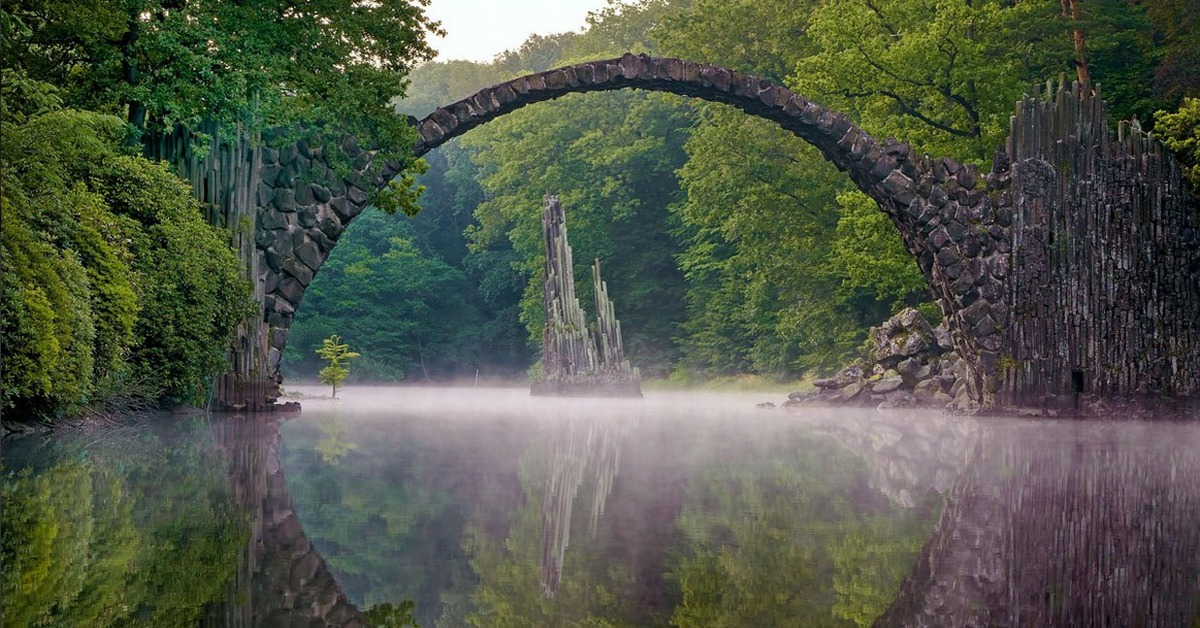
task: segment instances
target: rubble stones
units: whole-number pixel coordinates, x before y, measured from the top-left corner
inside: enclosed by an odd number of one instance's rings
[[[871,355],[874,361],[867,363],[857,362],[844,368],[831,378],[814,380],[815,392],[791,392],[786,407],[808,404],[872,406],[882,409],[920,406],[945,407],[968,390],[963,379],[968,370],[961,357],[949,349],[949,335],[944,326],[933,328],[917,310],[909,308],[872,329],[870,335],[874,346]]]

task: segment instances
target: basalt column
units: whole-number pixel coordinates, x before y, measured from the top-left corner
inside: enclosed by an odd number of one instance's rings
[[[1009,317],[1004,323],[1005,346],[1000,372],[1002,402],[1013,405],[1085,405],[1101,397],[1109,404],[1122,398],[1169,399],[1177,403],[1200,394],[1200,239],[1197,208],[1169,151],[1133,123],[1122,123],[1116,136],[1109,130],[1104,101],[1075,84],[1040,97],[1027,97],[1018,104],[1008,145],[989,179],[989,189],[1006,221],[1011,217],[1011,269],[1006,269]]]

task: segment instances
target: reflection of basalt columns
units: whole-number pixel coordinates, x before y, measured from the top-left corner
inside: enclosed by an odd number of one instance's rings
[[[233,493],[239,505],[251,515],[252,534],[249,544],[239,552],[237,576],[230,587],[224,604],[208,609],[203,626],[365,626],[361,612],[348,601],[324,560],[308,540],[292,505],[279,457],[280,436],[277,422],[257,417],[236,416],[213,424],[214,440],[229,458]]]
[[[1194,426],[1104,424],[1091,429],[1079,425],[1009,425],[992,429],[979,447],[978,456],[957,481],[941,517],[894,602],[875,625],[888,626],[1183,626],[1195,621],[1200,608],[1200,458],[1195,455],[1200,439]]]
[[[576,421],[568,419],[569,425],[557,438],[544,470],[542,492],[542,553],[540,575],[541,590],[545,597],[554,597],[561,582],[563,563],[569,541],[573,504],[585,476],[590,468],[593,478],[592,501],[589,522],[589,533],[593,537],[597,534],[598,523],[619,468],[620,448],[625,432],[625,425],[591,422],[584,432]]]

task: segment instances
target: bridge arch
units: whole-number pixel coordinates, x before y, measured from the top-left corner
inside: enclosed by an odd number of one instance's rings
[[[981,365],[981,372],[970,378],[973,399],[983,400],[986,376],[995,370],[1002,341],[997,332],[1006,315],[1002,288],[992,269],[1007,269],[1006,263],[990,261],[1007,253],[1007,231],[989,229],[995,222],[988,195],[974,189],[984,181],[975,167],[918,155],[907,144],[890,139],[880,143],[845,117],[770,81],[719,66],[676,59],[626,55],[619,58],[581,63],[513,79],[438,109],[422,120],[412,120],[419,137],[412,154],[419,156],[472,129],[522,107],[570,94],[633,88],[672,93],[727,104],[777,124],[812,145],[878,203],[897,228],[909,253],[914,257],[948,319],[955,345],[968,364]],[[401,163],[372,164],[372,153],[352,144],[343,147],[363,169],[341,181],[332,175],[320,149],[301,145],[264,157],[263,179],[277,185],[259,186],[259,222],[256,240],[266,266],[263,303],[270,330],[269,368],[276,370],[294,313],[307,287],[349,222],[365,209],[371,192],[387,185],[402,169]],[[326,185],[301,183],[308,167],[333,180]]]

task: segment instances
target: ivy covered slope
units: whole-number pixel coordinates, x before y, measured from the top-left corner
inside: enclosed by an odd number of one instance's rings
[[[355,135],[361,144],[379,147],[381,159],[407,159],[413,131],[391,110],[390,101],[403,92],[408,68],[433,55],[424,38],[438,27],[423,16],[424,0],[365,2],[349,0],[301,4],[264,0],[233,3],[165,0],[15,0],[0,7],[2,163],[3,259],[2,345],[4,421],[56,419],[88,411],[118,411],[133,406],[202,402],[213,374],[224,369],[231,331],[253,309],[241,265],[228,245],[230,233],[207,226],[190,189],[167,166],[144,160],[137,147],[142,139],[182,126],[257,136],[264,130],[281,127],[289,132],[264,134],[288,142],[303,136],[318,143]],[[377,198],[380,207],[411,210],[414,191],[402,186]],[[205,137],[190,149],[206,151]]]

